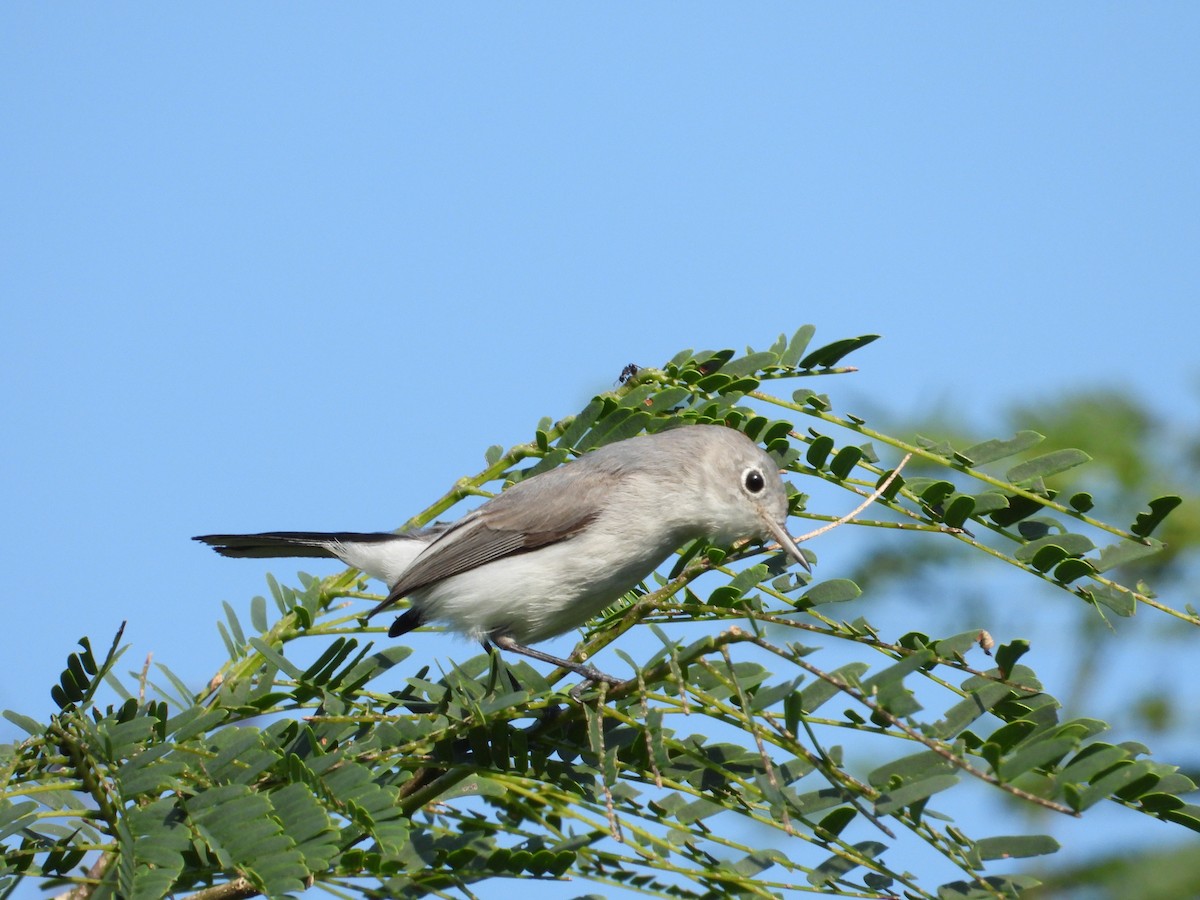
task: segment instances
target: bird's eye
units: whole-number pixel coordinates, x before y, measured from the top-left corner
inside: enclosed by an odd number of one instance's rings
[[[752,468],[745,471],[743,475],[743,482],[746,488],[750,493],[755,494],[759,493],[765,488],[765,480],[763,474],[757,469]]]

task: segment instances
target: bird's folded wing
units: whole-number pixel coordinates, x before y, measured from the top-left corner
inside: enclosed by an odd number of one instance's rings
[[[557,517],[553,523],[545,521],[526,523],[533,528],[523,529],[503,505],[495,509],[481,510],[453,524],[421,553],[390,591],[388,597],[370,613],[374,615],[414,591],[442,580],[510,555],[531,550],[569,538],[583,529],[595,516],[595,510]]]

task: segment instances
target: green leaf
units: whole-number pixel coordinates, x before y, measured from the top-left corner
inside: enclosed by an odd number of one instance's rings
[[[774,443],[781,440],[786,442],[789,435],[793,428],[793,423],[784,419],[781,419],[771,422],[761,436],[761,443],[765,446],[769,447]]]
[[[680,351],[674,356],[664,365],[664,369],[670,367],[681,367],[692,359],[694,351],[690,349]]]
[[[822,469],[828,456],[834,445],[834,441],[831,437],[824,435],[818,435],[813,439],[805,457],[807,462],[815,469]]]
[[[1082,811],[1102,800],[1124,791],[1151,773],[1150,764],[1145,761],[1124,761],[1100,777],[1081,792],[1077,808]]]
[[[1020,453],[1033,448],[1044,440],[1044,436],[1032,431],[1020,431],[1013,438],[1006,440],[993,439],[984,441],[971,446],[962,451],[962,455],[970,458],[975,466],[982,465]]]
[[[242,655],[240,647],[232,638],[224,622],[218,621],[217,626],[218,630],[230,659],[234,661],[238,660]]]
[[[574,417],[556,443],[557,447],[565,449],[575,449],[578,442],[594,425],[606,406],[601,398],[593,398],[584,409]],[[494,465],[493,461],[489,461],[489,465]]]
[[[293,783],[269,794],[269,798],[286,834],[290,837],[303,857],[306,868],[311,872],[321,872],[327,869],[339,851],[339,832],[324,808],[316,799],[305,784]]]
[[[854,338],[839,340],[818,349],[810,353],[800,362],[798,367],[802,369],[823,368],[833,367],[846,356],[879,338],[881,335],[865,335]]]
[[[8,720],[29,734],[35,736],[40,735],[45,731],[45,727],[33,719],[29,717],[11,710],[4,710],[2,714]]]
[[[685,825],[689,825],[725,810],[724,805],[702,798],[686,804],[675,812],[675,817],[678,822]]]
[[[717,351],[703,351],[695,355],[694,360],[702,371],[706,374],[716,372],[722,368],[726,362],[736,355],[736,351],[729,348]]]
[[[690,390],[677,386],[668,386],[655,392],[646,408],[650,413],[661,413],[672,409],[688,400],[693,395]]]
[[[861,589],[856,583],[849,579],[839,578],[819,583],[810,587],[808,591],[795,601],[797,607],[806,609],[812,607],[828,603],[852,601],[861,595]]]
[[[935,641],[932,645],[932,649],[941,657],[950,659],[965,658],[966,654],[979,644],[980,632],[977,628],[947,638]]]
[[[253,791],[243,785],[225,785],[210,789],[182,803],[199,836],[224,867],[241,871],[264,893],[274,896],[303,891],[308,871],[292,840],[284,834],[265,794]]]
[[[268,631],[269,625],[266,609],[266,603],[264,598],[260,596],[255,596],[251,602],[251,618],[252,626],[260,632]]]
[[[864,681],[862,687],[866,694],[873,695],[876,703],[894,716],[908,716],[922,708],[911,691],[903,685],[903,680],[910,674],[934,661],[936,655],[931,651],[925,650],[912,653]]]
[[[1070,533],[1053,534],[1028,542],[1017,549],[1014,554],[1015,559],[1024,562],[1031,562],[1044,547],[1058,547],[1062,553],[1054,564],[1069,556],[1081,556],[1094,548],[1093,542],[1085,535]]]
[[[1041,740],[1037,740],[1021,748],[1015,753],[1001,762],[997,774],[1003,781],[1009,781],[1026,772],[1055,764],[1059,760],[1078,746],[1079,740],[1072,736],[1066,736]]]
[[[1059,843],[1052,837],[1045,835],[1016,835],[1014,836],[997,836],[981,839],[975,842],[975,848],[982,860],[1024,858],[1054,853],[1060,849]]]
[[[782,700],[797,696],[796,690],[802,680],[802,676],[797,676],[791,679],[770,687],[761,687],[754,692],[751,704],[752,710],[759,711],[770,708]]]
[[[257,637],[251,637],[248,643],[272,665],[292,678],[298,680],[303,677],[303,672],[263,640]]]
[[[959,782],[958,775],[951,774],[938,774],[921,780],[909,782],[881,794],[875,805],[876,812],[881,815],[891,814],[905,807],[926,799],[936,793],[949,789]]]
[[[818,825],[818,829],[827,833],[831,837],[836,838],[857,815],[857,811],[854,807],[847,806],[837,808],[822,818]]]
[[[1035,877],[1023,875],[1015,876],[980,876],[977,882],[956,881],[940,886],[937,893],[938,900],[996,900],[996,898],[1017,898],[1040,883]]]
[[[1145,558],[1161,552],[1165,545],[1160,541],[1152,539],[1147,539],[1148,543],[1144,544],[1132,541],[1124,541],[1107,546],[1101,549],[1099,558],[1094,564],[1095,570],[1102,573],[1137,560]]]
[[[641,433],[651,418],[647,411],[621,408],[614,411],[597,423],[594,428],[576,443],[576,449],[583,451],[625,439]]]
[[[1057,777],[1059,784],[1066,784],[1072,782],[1079,783],[1091,780],[1130,758],[1130,752],[1124,748],[1103,742],[1097,740],[1080,750],[1071,761],[1062,768]]]
[[[942,440],[937,440],[918,434],[915,437],[915,441],[918,446],[930,453],[941,457],[947,460],[951,460],[960,455],[948,441]]]
[[[780,360],[777,354],[766,351],[760,351],[740,358],[736,358],[725,364],[721,370],[721,374],[735,377],[755,374],[766,368],[777,366]]]
[[[869,783],[882,790],[895,780],[900,781],[924,780],[942,774],[954,772],[952,765],[940,755],[931,751],[922,751],[886,763],[871,771],[867,777]]]
[[[246,726],[232,726],[221,730],[211,737],[210,748],[216,755],[206,763],[206,770],[215,782],[249,783],[263,772],[274,765],[283,755],[277,748],[265,746],[271,742],[264,732],[257,728]]]
[[[171,888],[184,866],[184,855],[191,847],[190,836],[185,823],[180,819],[178,807],[172,798],[163,798],[142,808],[133,808],[126,814],[130,840],[122,842],[123,849],[130,854],[132,865],[132,886],[127,888],[130,897],[163,897],[171,893]]]
[[[727,584],[714,589],[709,596],[708,603],[713,606],[728,607],[732,605],[748,591],[753,589],[770,575],[770,570],[766,564],[758,564],[748,567],[740,572]]]
[[[780,364],[786,367],[793,368],[797,367],[812,337],[815,333],[815,327],[811,325],[805,325],[796,331],[780,358]]]
[[[786,863],[786,858],[779,850],[772,848],[757,850],[749,854],[732,864],[732,869],[740,875],[747,878],[751,878],[770,868],[781,861]]]
[[[1040,548],[1030,561],[1031,566],[1038,571],[1043,573],[1047,572],[1068,557],[1067,551],[1054,542]]]
[[[807,880],[814,886],[826,885],[844,877],[848,873],[859,867],[860,863],[842,853],[832,855],[807,874]],[[854,849],[862,856],[872,859],[876,857],[887,849],[885,845],[871,841],[865,841],[854,845]]]
[[[1140,537],[1147,537],[1154,531],[1167,515],[1182,503],[1182,497],[1172,495],[1168,495],[1149,501],[1149,512],[1138,514],[1134,522],[1130,527],[1130,531]]]
[[[1092,457],[1078,449],[1068,448],[1051,452],[1014,466],[1006,474],[1006,480],[1018,485],[1040,478],[1050,477],[1091,461]]]
[[[1069,504],[1072,508],[1081,513],[1086,513],[1092,509],[1094,505],[1094,501],[1090,493],[1080,492],[1072,495],[1069,499]]]
[[[948,740],[956,736],[999,703],[1013,696],[1014,692],[1009,686],[995,682],[988,682],[971,692],[963,699],[947,710],[942,719],[932,726],[930,735],[943,740]]]
[[[233,638],[239,648],[245,646],[246,640],[235,611],[231,605],[227,602],[223,600],[223,605]]]
[[[130,797],[137,795],[155,795],[176,786],[178,776],[188,770],[185,761],[177,756],[171,756],[175,748],[169,743],[150,747],[129,759],[117,772],[116,779],[123,796]]]
[[[994,523],[1002,527],[1008,527],[1044,509],[1044,504],[1028,497],[1012,495],[1007,497],[1007,507],[991,512],[990,517]]]
[[[1076,589],[1085,599],[1089,599],[1106,607],[1118,615],[1124,617],[1129,617],[1134,615],[1136,611],[1136,600],[1132,593],[1112,585],[1104,584],[1098,584]]]
[[[377,784],[372,769],[332,754],[308,761],[313,772],[304,778],[328,804],[340,814],[348,817],[375,838],[384,854],[399,854],[409,841],[409,827],[396,789],[390,786]]]
[[[863,451],[857,446],[846,446],[841,449],[830,463],[829,470],[837,479],[842,480],[848,477],[857,463],[863,458]]]
[[[793,401],[797,404],[806,405],[816,410],[823,411],[830,409],[831,405],[828,396],[824,394],[818,394],[814,391],[810,389],[799,389],[793,392]]]
[[[83,651],[81,658],[82,664],[86,673],[90,676],[99,674],[99,669],[94,658],[89,639],[85,636],[78,641]],[[120,629],[123,631],[124,625],[123,623]]]
[[[269,590],[281,614],[287,614],[290,610],[292,603],[293,596],[291,591],[282,587],[271,573],[265,575]]]
[[[167,732],[177,744],[187,741],[200,734],[205,733],[218,727],[224,722],[229,715],[229,711],[220,707],[211,709],[200,706],[194,706],[182,711],[167,722]]]
[[[881,473],[875,484],[874,489],[878,490],[884,482],[891,478],[889,486],[885,489],[881,495],[881,499],[889,502],[894,501],[897,494],[906,486],[906,482],[903,476],[899,475],[892,477],[896,470],[892,468]]]
[[[26,800],[11,803],[4,801],[0,801],[0,840],[20,831],[35,822],[37,818],[38,803],[32,800]]]
[[[1060,563],[1054,570],[1053,576],[1056,581],[1067,584],[1080,578],[1095,574],[1095,570],[1091,562],[1085,559],[1069,558]]]
[[[1158,818],[1181,825],[1195,832],[1200,832],[1200,806],[1192,804],[1187,804],[1176,809],[1164,810],[1158,814]]]
[[[804,712],[810,714],[834,696],[841,693],[840,689],[823,678],[814,682],[800,692],[801,706]],[[857,685],[859,677],[870,667],[865,663],[859,662],[853,662],[829,672],[828,677],[852,686]]]
[[[800,692],[795,692],[784,699],[785,729],[793,736],[798,735],[800,722],[804,713],[803,704],[803,699]]]
[[[1022,639],[1016,639],[1009,643],[1001,645],[996,652],[995,657],[1002,678],[1007,679],[1011,674],[1017,662],[1030,648],[1029,641]]]
[[[971,496],[960,494],[954,497],[945,508],[942,517],[943,524],[953,528],[961,528],[975,510],[976,500]]]
[[[744,434],[752,440],[758,441],[758,436],[768,424],[768,420],[763,416],[753,416],[740,429]]]
[[[926,482],[919,479],[912,479],[909,483],[911,489],[919,494],[923,502],[930,506],[937,506],[943,503],[954,491],[954,486],[951,482],[943,480],[937,480]]]

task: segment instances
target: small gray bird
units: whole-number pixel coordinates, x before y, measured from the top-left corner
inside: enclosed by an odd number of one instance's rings
[[[471,638],[575,671],[590,680],[620,681],[592,668],[526,646],[576,628],[642,581],[676,549],[699,537],[724,546],[738,539],[775,540],[806,568],[808,564],[787,530],[787,494],[772,457],[742,433],[719,425],[690,425],[639,436],[602,447],[564,465],[515,484],[454,523],[406,534],[281,532],[240,535],[209,535],[194,537],[227,557],[334,557],[389,585],[389,595],[369,615],[373,615],[408,597],[410,607],[390,626],[389,636],[397,637],[427,622],[440,622]]]

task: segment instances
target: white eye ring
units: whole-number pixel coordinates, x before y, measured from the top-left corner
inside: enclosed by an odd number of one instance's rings
[[[766,486],[766,482],[761,470],[754,468],[748,468],[742,474],[742,483],[744,488],[751,494],[758,494],[762,492]]]

